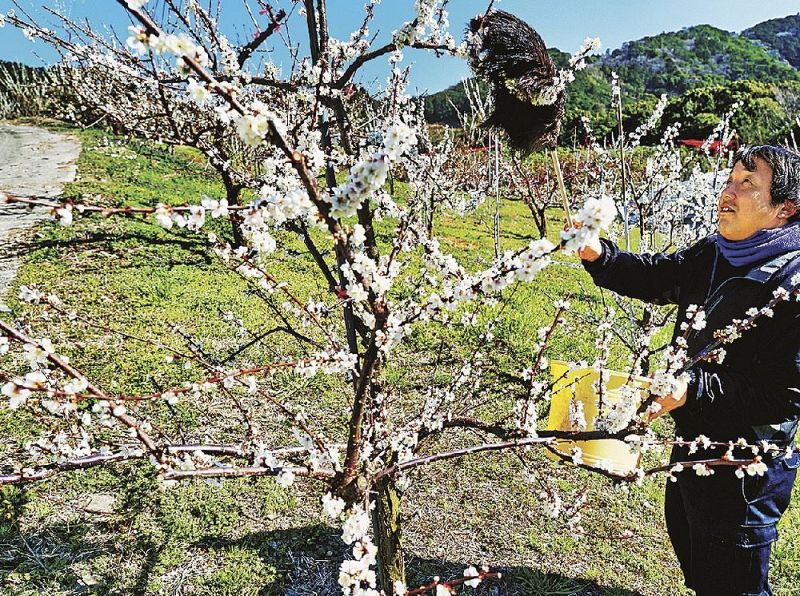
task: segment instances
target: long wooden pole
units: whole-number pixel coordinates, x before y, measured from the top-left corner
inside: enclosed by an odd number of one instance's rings
[[[566,219],[568,225],[572,226],[573,222],[570,210],[569,203],[563,177],[559,159],[557,153],[557,149],[552,149],[551,155],[556,176],[559,188]]]
[[[493,172],[494,180],[495,206],[494,225],[494,241],[495,257],[499,259],[500,253],[500,201],[499,178],[500,149],[499,134],[494,134],[494,168]]]

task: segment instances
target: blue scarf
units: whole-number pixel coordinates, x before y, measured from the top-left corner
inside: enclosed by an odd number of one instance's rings
[[[800,221],[794,221],[778,228],[764,229],[743,240],[737,241],[728,241],[718,233],[714,235],[715,241],[724,258],[732,265],[736,267],[753,265],[791,251],[800,249]]]

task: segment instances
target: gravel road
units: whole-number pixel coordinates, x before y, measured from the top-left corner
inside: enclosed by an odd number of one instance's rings
[[[20,196],[34,196],[55,197],[60,194],[64,183],[74,179],[76,172],[76,162],[80,152],[80,145],[77,139],[68,135],[54,133],[37,127],[0,123],[0,191]],[[24,206],[4,203],[0,198],[0,313],[8,310],[2,300],[20,265],[18,242],[22,233],[48,216],[45,208],[31,210]]]

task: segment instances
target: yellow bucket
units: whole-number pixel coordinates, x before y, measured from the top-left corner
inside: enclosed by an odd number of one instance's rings
[[[551,372],[555,381],[552,393],[547,430],[577,431],[571,427],[570,416],[570,406],[573,400],[582,403],[587,431],[595,430],[595,421],[598,415],[598,397],[592,385],[599,380],[599,371],[589,368],[584,368],[568,371],[567,362],[551,361]],[[578,441],[558,440],[554,446],[559,455],[548,451],[547,456],[554,460],[572,460],[573,448],[578,447],[581,451],[581,457],[585,465],[606,470],[617,475],[627,475],[639,465],[640,453],[631,453],[630,446],[623,441],[609,440]],[[623,399],[619,389],[629,383],[638,389],[646,389],[651,380],[643,377],[631,377],[627,374],[605,369],[610,376],[606,384],[607,390],[603,397],[604,411]]]

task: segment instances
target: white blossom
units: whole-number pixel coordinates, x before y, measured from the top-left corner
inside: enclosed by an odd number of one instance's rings
[[[211,95],[210,91],[206,85],[197,81],[196,79],[190,77],[187,87],[187,92],[192,101],[200,105],[205,105]]]
[[[18,292],[18,297],[21,301],[31,303],[38,303],[43,300],[44,296],[41,292],[33,288],[27,287],[29,286],[21,285]]]
[[[763,476],[768,470],[767,464],[760,460],[755,461],[747,465],[745,469],[748,475],[753,476]]]
[[[14,382],[5,383],[0,391],[3,395],[9,398],[8,407],[12,410],[19,408],[32,394],[31,390]]]
[[[284,488],[288,488],[294,483],[295,479],[294,473],[290,470],[283,470],[276,476],[276,481],[278,485]]]
[[[391,161],[395,161],[404,153],[411,149],[417,142],[417,138],[413,129],[403,122],[398,120],[394,122],[388,127],[384,136],[383,146],[385,154]]]
[[[267,105],[260,101],[254,101],[249,105],[246,113],[238,115],[236,122],[237,132],[242,140],[247,144],[253,146],[259,146],[265,141],[267,136],[270,131],[270,123],[277,128],[279,134],[283,128],[277,116],[269,109]]]
[[[48,360],[48,356],[55,353],[55,350],[50,340],[46,338],[39,338],[36,344],[26,343],[23,347],[23,355],[33,369],[40,365],[46,363]]]
[[[129,26],[128,29],[129,35],[126,41],[126,45],[140,55],[143,55],[147,53],[148,45],[148,36],[142,27]]]
[[[87,379],[80,377],[82,378],[71,378],[68,382],[63,385],[62,389],[65,393],[69,395],[73,395],[78,394],[84,391],[88,388],[88,383]]]
[[[209,197],[204,197],[201,202],[201,204],[214,219],[221,217],[228,217],[228,209],[229,205],[227,199],[216,200]]]
[[[345,503],[341,498],[332,496],[330,492],[323,496],[322,501],[324,510],[327,515],[332,518],[339,518],[343,512],[345,507]]]
[[[194,205],[189,207],[189,215],[186,219],[186,227],[191,230],[195,231],[199,231],[205,223],[206,212],[203,206]]]
[[[52,213],[54,218],[58,221],[61,226],[67,227],[73,224],[73,208],[71,204],[64,204],[63,206],[53,209]]]
[[[579,227],[573,227],[561,232],[562,243],[568,251],[578,251],[588,244],[593,239],[598,237],[601,230],[608,229],[616,214],[616,210],[612,199],[606,195],[587,199],[582,208],[572,218],[583,225]]]
[[[692,468],[696,474],[696,475],[701,476],[709,476],[714,474],[714,470],[710,467],[705,464],[701,463],[696,463]]]
[[[481,581],[480,574],[474,566],[470,566],[462,572],[463,577],[468,578],[475,578],[464,582],[464,586],[465,585],[472,588],[477,588]]]
[[[366,536],[370,527],[370,519],[368,513],[358,507],[354,506],[348,514],[343,526],[342,539],[348,544],[352,544]]]
[[[692,319],[691,327],[696,330],[700,330],[704,329],[706,325],[705,312],[700,310]]]
[[[172,211],[167,205],[159,203],[156,207],[155,214],[155,218],[157,223],[162,227],[169,230],[173,226]]]

